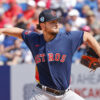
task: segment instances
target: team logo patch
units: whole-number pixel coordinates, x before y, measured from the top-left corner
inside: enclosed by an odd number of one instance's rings
[[[45,18],[43,17],[41,17],[40,20],[42,22],[44,22]]]

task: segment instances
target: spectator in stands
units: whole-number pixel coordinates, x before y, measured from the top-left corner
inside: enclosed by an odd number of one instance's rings
[[[29,49],[26,44],[22,41],[21,47],[22,53],[23,64],[24,63],[28,63],[29,64],[34,62],[32,55]]]
[[[7,47],[13,45],[15,40],[16,40],[16,37],[8,36],[6,35],[4,40],[3,43],[5,47]],[[3,27],[7,28],[11,28],[13,26],[11,24],[7,24]],[[9,42],[9,40],[10,40],[10,41]]]
[[[56,13],[58,17],[62,17],[63,16],[65,12],[63,12],[67,10],[66,9],[64,6],[63,1],[61,0],[52,0],[50,8],[55,11],[56,11]],[[64,10],[64,9],[65,9],[65,10]]]
[[[77,0],[61,0],[63,3],[62,7],[63,6],[65,6],[66,9],[71,9],[75,7],[77,2]]]
[[[50,9],[51,4],[51,0],[46,0],[46,8]]]
[[[27,29],[27,21],[25,19],[23,14],[19,14],[17,17],[16,21],[15,26],[16,27],[24,29]]]
[[[16,39],[14,43],[14,45],[10,46],[5,48],[5,53],[4,54],[7,59],[8,59],[7,64],[9,65],[13,65],[21,63],[23,59],[22,58],[22,52],[21,45],[22,41],[18,39]]]
[[[100,0],[97,0],[97,9],[96,7],[93,11],[95,15],[96,19],[96,20],[100,22]]]
[[[8,3],[12,2],[16,2],[18,0],[2,0],[5,1]]]
[[[26,20],[28,20],[33,16],[34,16],[35,11],[36,9],[36,5],[35,1],[31,0],[29,0],[27,4],[27,9],[28,10],[24,11],[24,16]]]
[[[81,15],[81,11],[84,5],[84,0],[76,0],[77,2],[74,8],[78,10],[80,13]]]
[[[39,1],[37,4],[37,6],[33,16],[28,20],[28,29],[31,29],[33,31],[38,31],[40,34],[39,30],[36,29],[38,23],[38,19],[40,12],[44,10],[45,8],[46,10],[45,6],[46,8],[46,3],[43,1]]]
[[[3,7],[3,1],[0,1],[0,12],[3,11],[4,12],[5,11]]]
[[[63,32],[70,32],[72,27],[71,23],[69,22],[65,22],[64,26],[62,23],[57,23],[59,24],[59,28],[60,30],[58,31]]]
[[[34,0],[36,2],[36,4],[41,1],[45,2],[46,8],[48,8],[49,9],[51,5],[51,2],[52,0]],[[53,0],[54,1],[54,0]]]
[[[85,31],[91,33],[92,31],[90,27],[86,25],[84,27],[83,25],[80,29],[80,30]]]
[[[46,2],[42,1],[39,1],[37,4],[37,9],[39,9],[44,10],[46,7]]]
[[[31,50],[27,50],[24,55],[24,59],[23,57],[24,61],[22,62],[30,64],[34,62],[32,55],[30,51]]]
[[[81,17],[85,18],[86,17],[86,13],[90,10],[91,10],[89,6],[88,5],[84,5],[82,8],[81,13]]]
[[[84,2],[87,6],[88,4],[92,10],[93,9],[97,7],[97,0],[84,0]]]
[[[72,30],[72,26],[70,22],[68,22],[65,24],[65,28],[66,32],[70,32]]]
[[[95,16],[92,10],[88,11],[86,16],[87,20],[87,26],[88,24],[93,31],[93,33],[96,33],[94,35],[100,34],[100,23],[97,21]]]
[[[51,0],[51,4],[50,8],[55,9],[59,8],[62,1],[60,0]]]
[[[4,46],[7,47],[8,47],[14,44],[14,41],[17,39],[15,37],[9,36],[5,36],[5,38],[3,42]],[[10,40],[10,41],[9,42],[9,40]]]
[[[2,8],[0,8],[0,28],[2,28],[6,25],[4,24],[9,24],[10,22],[11,21],[7,18],[5,18],[4,11],[4,9]]]
[[[19,5],[15,2],[17,1],[11,1],[9,2],[10,8],[8,9],[9,10],[5,12],[5,15],[7,19],[8,17],[13,24],[14,24],[18,14],[24,13],[23,12],[20,6],[17,6]]]
[[[35,31],[38,23],[38,19],[39,15],[42,10],[43,9],[36,9],[35,14],[34,12],[34,16],[32,16],[28,22],[28,29],[32,29],[30,30]]]
[[[79,13],[78,10],[74,9],[73,9],[69,11],[68,16],[71,18],[69,20],[72,25],[72,30],[79,30],[79,29],[81,26],[86,24],[86,20],[83,18],[81,18]]]

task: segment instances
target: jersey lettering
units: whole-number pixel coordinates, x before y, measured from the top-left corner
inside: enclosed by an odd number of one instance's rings
[[[36,64],[40,63],[41,62],[40,55],[39,54],[35,56],[35,60]]]
[[[42,57],[42,62],[45,62],[45,54],[44,53],[39,55],[41,56],[39,57]]]
[[[59,61],[60,59],[60,55],[61,54],[57,53],[55,55],[55,61]]]
[[[66,57],[65,53],[63,56],[62,54],[62,57],[60,61],[61,62],[63,62],[61,63],[65,62]]]
[[[48,53],[49,59],[49,61],[54,61],[54,57],[53,59],[54,56],[53,53]]]
[[[56,53],[55,55],[52,53],[48,53],[48,58],[49,62],[54,61],[59,61],[63,63],[64,62],[65,62],[66,57],[65,53],[64,55],[59,54],[61,53]],[[43,53],[44,54],[39,54],[35,56],[35,60],[36,64],[38,64],[42,62],[45,62],[46,61],[45,56],[47,56]]]

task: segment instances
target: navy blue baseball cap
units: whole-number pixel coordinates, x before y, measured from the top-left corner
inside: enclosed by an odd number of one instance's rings
[[[39,18],[39,23],[42,23],[54,20],[58,19],[58,18],[55,11],[51,10],[44,10],[40,13]]]
[[[59,19],[57,16],[55,11],[51,10],[44,10],[40,13],[39,18],[39,24],[37,24],[37,29],[41,30],[40,22],[41,23],[42,23],[50,21]]]

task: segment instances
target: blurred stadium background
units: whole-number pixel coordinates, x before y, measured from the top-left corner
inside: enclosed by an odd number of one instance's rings
[[[38,17],[40,12],[45,9],[52,9],[56,12],[58,17],[60,17],[59,24],[59,26],[62,30],[59,31],[67,31],[81,30],[90,32],[100,43],[100,0],[0,0],[0,28],[8,27],[7,28],[13,27],[17,27],[22,28],[28,30],[39,32],[41,35],[43,31],[41,31],[36,28],[38,23]],[[32,95],[33,91],[32,90],[33,82],[35,82],[35,65],[34,60],[32,57],[31,53],[23,41],[14,37],[9,36],[5,35],[1,34],[3,35],[0,35],[0,100],[29,100],[29,99]],[[94,72],[89,72],[91,71],[87,68],[81,65],[80,62],[81,56],[85,53],[86,49],[86,44],[82,44],[77,50],[73,57],[71,85],[72,90],[73,90],[87,100],[100,100],[100,69],[98,69]]]

